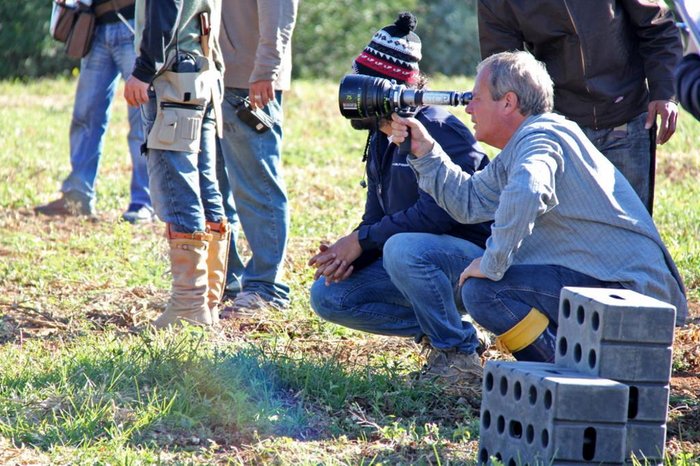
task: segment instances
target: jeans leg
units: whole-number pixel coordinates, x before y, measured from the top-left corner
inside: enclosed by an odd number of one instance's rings
[[[604,282],[564,267],[552,265],[512,265],[500,281],[494,281],[484,278],[470,278],[464,283],[461,293],[465,307],[474,320],[482,326],[497,335],[502,335],[517,324],[534,308],[540,311],[548,318],[550,323],[546,331],[528,347],[514,354],[519,360],[553,361],[559,308],[559,297],[563,286],[611,288],[620,288],[619,284]]]
[[[470,323],[463,321],[457,305],[455,289],[460,274],[472,260],[483,255],[483,249],[465,240],[447,235],[439,235],[424,233],[402,233],[393,236],[386,242],[383,251],[385,268],[393,283],[411,304],[421,329],[429,337],[433,347],[444,350],[455,349],[464,353],[474,353],[479,343],[474,328]]]
[[[377,334],[412,337],[419,341],[423,333],[416,319],[415,313],[409,303],[394,285],[385,271],[380,258],[366,267],[354,273],[347,279],[327,286],[324,277],[317,279],[313,284],[310,291],[310,301],[312,309],[323,319],[349,328]]]
[[[289,218],[288,203],[281,171],[282,108],[281,103],[281,93],[277,92],[277,100],[270,102],[264,109],[275,121],[274,127],[264,133],[258,134],[243,123],[236,115],[237,105],[242,97],[247,96],[249,90],[226,88],[223,106],[224,120],[224,138],[220,145],[234,199],[236,212],[253,255],[246,265],[241,278],[244,290],[256,293],[265,299],[281,306],[287,306],[289,299],[289,287],[281,282],[283,261],[286,252]],[[235,254],[235,244],[231,244],[231,254]]]
[[[81,68],[76,91],[70,130],[70,150],[71,172],[62,185],[61,192],[79,192],[94,205],[95,199],[95,183],[102,151],[104,136],[109,122],[110,110],[118,82],[118,69],[113,59],[107,42],[105,25],[99,25],[96,29],[92,47],[89,53],[81,61]]]
[[[653,198],[650,194],[653,189],[651,176],[652,171],[652,143],[651,130],[644,128],[648,112],[644,112],[628,122],[624,128],[614,129],[609,128],[597,130],[590,128],[582,128],[586,135],[600,151],[613,163],[629,182],[650,213]]]
[[[225,284],[225,295],[230,298],[235,296],[242,291],[242,279],[244,267],[236,246],[239,234],[239,222],[228,177],[228,172],[226,168],[221,147],[221,141],[217,139],[216,171],[219,189],[222,196],[223,208],[231,230],[230,243]]]

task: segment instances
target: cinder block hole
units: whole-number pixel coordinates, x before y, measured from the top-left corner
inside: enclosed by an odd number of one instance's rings
[[[517,401],[521,399],[522,395],[522,386],[520,382],[521,381],[516,381],[513,388],[514,399]]]
[[[500,380],[500,391],[501,395],[505,396],[507,394],[508,390],[508,382],[507,377],[503,376],[502,376]]]
[[[510,458],[508,462],[508,466],[518,466],[518,465],[515,460],[516,459]]]
[[[628,414],[628,419],[635,419],[638,413],[639,397],[639,389],[635,386],[630,385],[629,388]]]
[[[560,356],[566,356],[566,355],[568,351],[568,343],[565,337],[560,337],[558,348]]]
[[[591,326],[594,331],[598,330],[600,326],[600,316],[598,312],[594,311],[591,317]]]
[[[561,312],[562,310],[562,316],[566,319],[570,318],[571,312],[571,304],[569,300],[565,299],[562,303],[562,307]]]
[[[583,324],[585,319],[585,310],[583,306],[578,306],[577,311],[577,321],[579,324]]]
[[[532,405],[535,405],[537,401],[538,396],[536,387],[533,385],[534,386],[530,386],[528,396],[529,403]]]
[[[582,449],[582,456],[584,460],[589,461],[593,460],[595,456],[596,445],[597,437],[597,433],[594,427],[589,427],[584,430],[584,435]]]
[[[597,355],[595,350],[591,349],[589,352],[588,359],[588,364],[591,369],[595,369],[597,362]]]
[[[482,428],[487,431],[490,427],[491,423],[491,415],[490,411],[486,410],[482,413]]]
[[[519,422],[515,420],[511,420],[509,424],[509,435],[513,438],[519,439],[522,438],[523,431],[522,430],[522,424]]]
[[[479,463],[482,464],[487,464],[487,463],[489,459],[489,454],[487,449],[483,448],[482,448],[479,453]]]
[[[547,410],[551,408],[552,404],[552,394],[551,390],[546,390],[545,394],[544,395],[544,406]]]
[[[582,357],[582,349],[581,344],[577,343],[574,348],[574,352],[573,354],[574,360],[577,364],[581,361]]]
[[[490,392],[493,388],[494,378],[493,379],[493,374],[490,372],[486,374],[485,381],[485,386],[486,390]]]
[[[526,440],[528,444],[532,444],[534,440],[534,429],[533,425],[529,424],[526,429]]]
[[[541,444],[543,448],[547,448],[549,444],[549,433],[547,429],[544,429],[541,434]]]
[[[503,416],[499,416],[497,420],[497,430],[498,434],[503,434],[505,431],[505,419]]]

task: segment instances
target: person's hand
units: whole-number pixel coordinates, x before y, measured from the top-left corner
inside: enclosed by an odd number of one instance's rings
[[[331,245],[320,244],[319,253],[312,257],[309,261],[309,265],[317,268],[314,277],[315,280],[322,276],[326,277],[326,285],[344,280],[352,274],[353,269],[352,262],[361,255],[362,249],[359,243],[356,231],[346,236],[341,238]]]
[[[435,141],[430,135],[422,124],[416,119],[412,117],[401,117],[395,113],[392,116],[391,130],[392,142],[398,145],[402,143],[410,134],[411,146],[410,153],[417,157],[421,157],[433,150]]]
[[[149,84],[142,81],[130,75],[126,82],[124,90],[124,96],[129,106],[138,106],[147,103],[149,99],[148,92]]]
[[[663,144],[668,141],[675,132],[676,128],[678,113],[678,106],[673,102],[666,100],[656,100],[650,102],[648,108],[648,116],[645,125],[645,129],[650,129],[658,115],[662,118],[658,128],[657,137],[657,144]]]
[[[260,80],[250,84],[249,93],[249,98],[252,106],[258,108],[264,108],[269,102],[275,98],[273,82],[270,80]]]
[[[480,270],[481,257],[480,257],[473,260],[465,269],[461,274],[459,278],[459,286],[462,286],[467,279],[471,277],[480,278],[488,278]]]

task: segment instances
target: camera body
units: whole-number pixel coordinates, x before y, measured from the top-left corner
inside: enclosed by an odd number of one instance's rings
[[[354,74],[348,74],[341,80],[339,88],[339,106],[341,115],[348,119],[357,120],[388,118],[392,113],[407,114],[413,113],[415,108],[424,105],[447,105],[451,106],[466,105],[472,98],[472,92],[438,91],[416,90],[383,78]]]

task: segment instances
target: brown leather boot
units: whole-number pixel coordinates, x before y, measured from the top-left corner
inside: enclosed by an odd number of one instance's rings
[[[169,254],[171,263],[172,283],[170,298],[165,310],[153,323],[155,327],[162,328],[187,322],[195,325],[212,326],[211,314],[207,302],[208,285],[207,268],[208,245],[211,235],[203,232],[187,233],[179,233],[171,231],[170,225],[166,225],[166,233],[170,246]]]
[[[219,223],[207,222],[207,230],[211,237],[208,246],[207,266],[208,268],[208,281],[209,289],[207,297],[207,304],[211,314],[212,323],[215,325],[219,323],[219,306],[225,286],[230,239],[230,226],[225,219]]]

